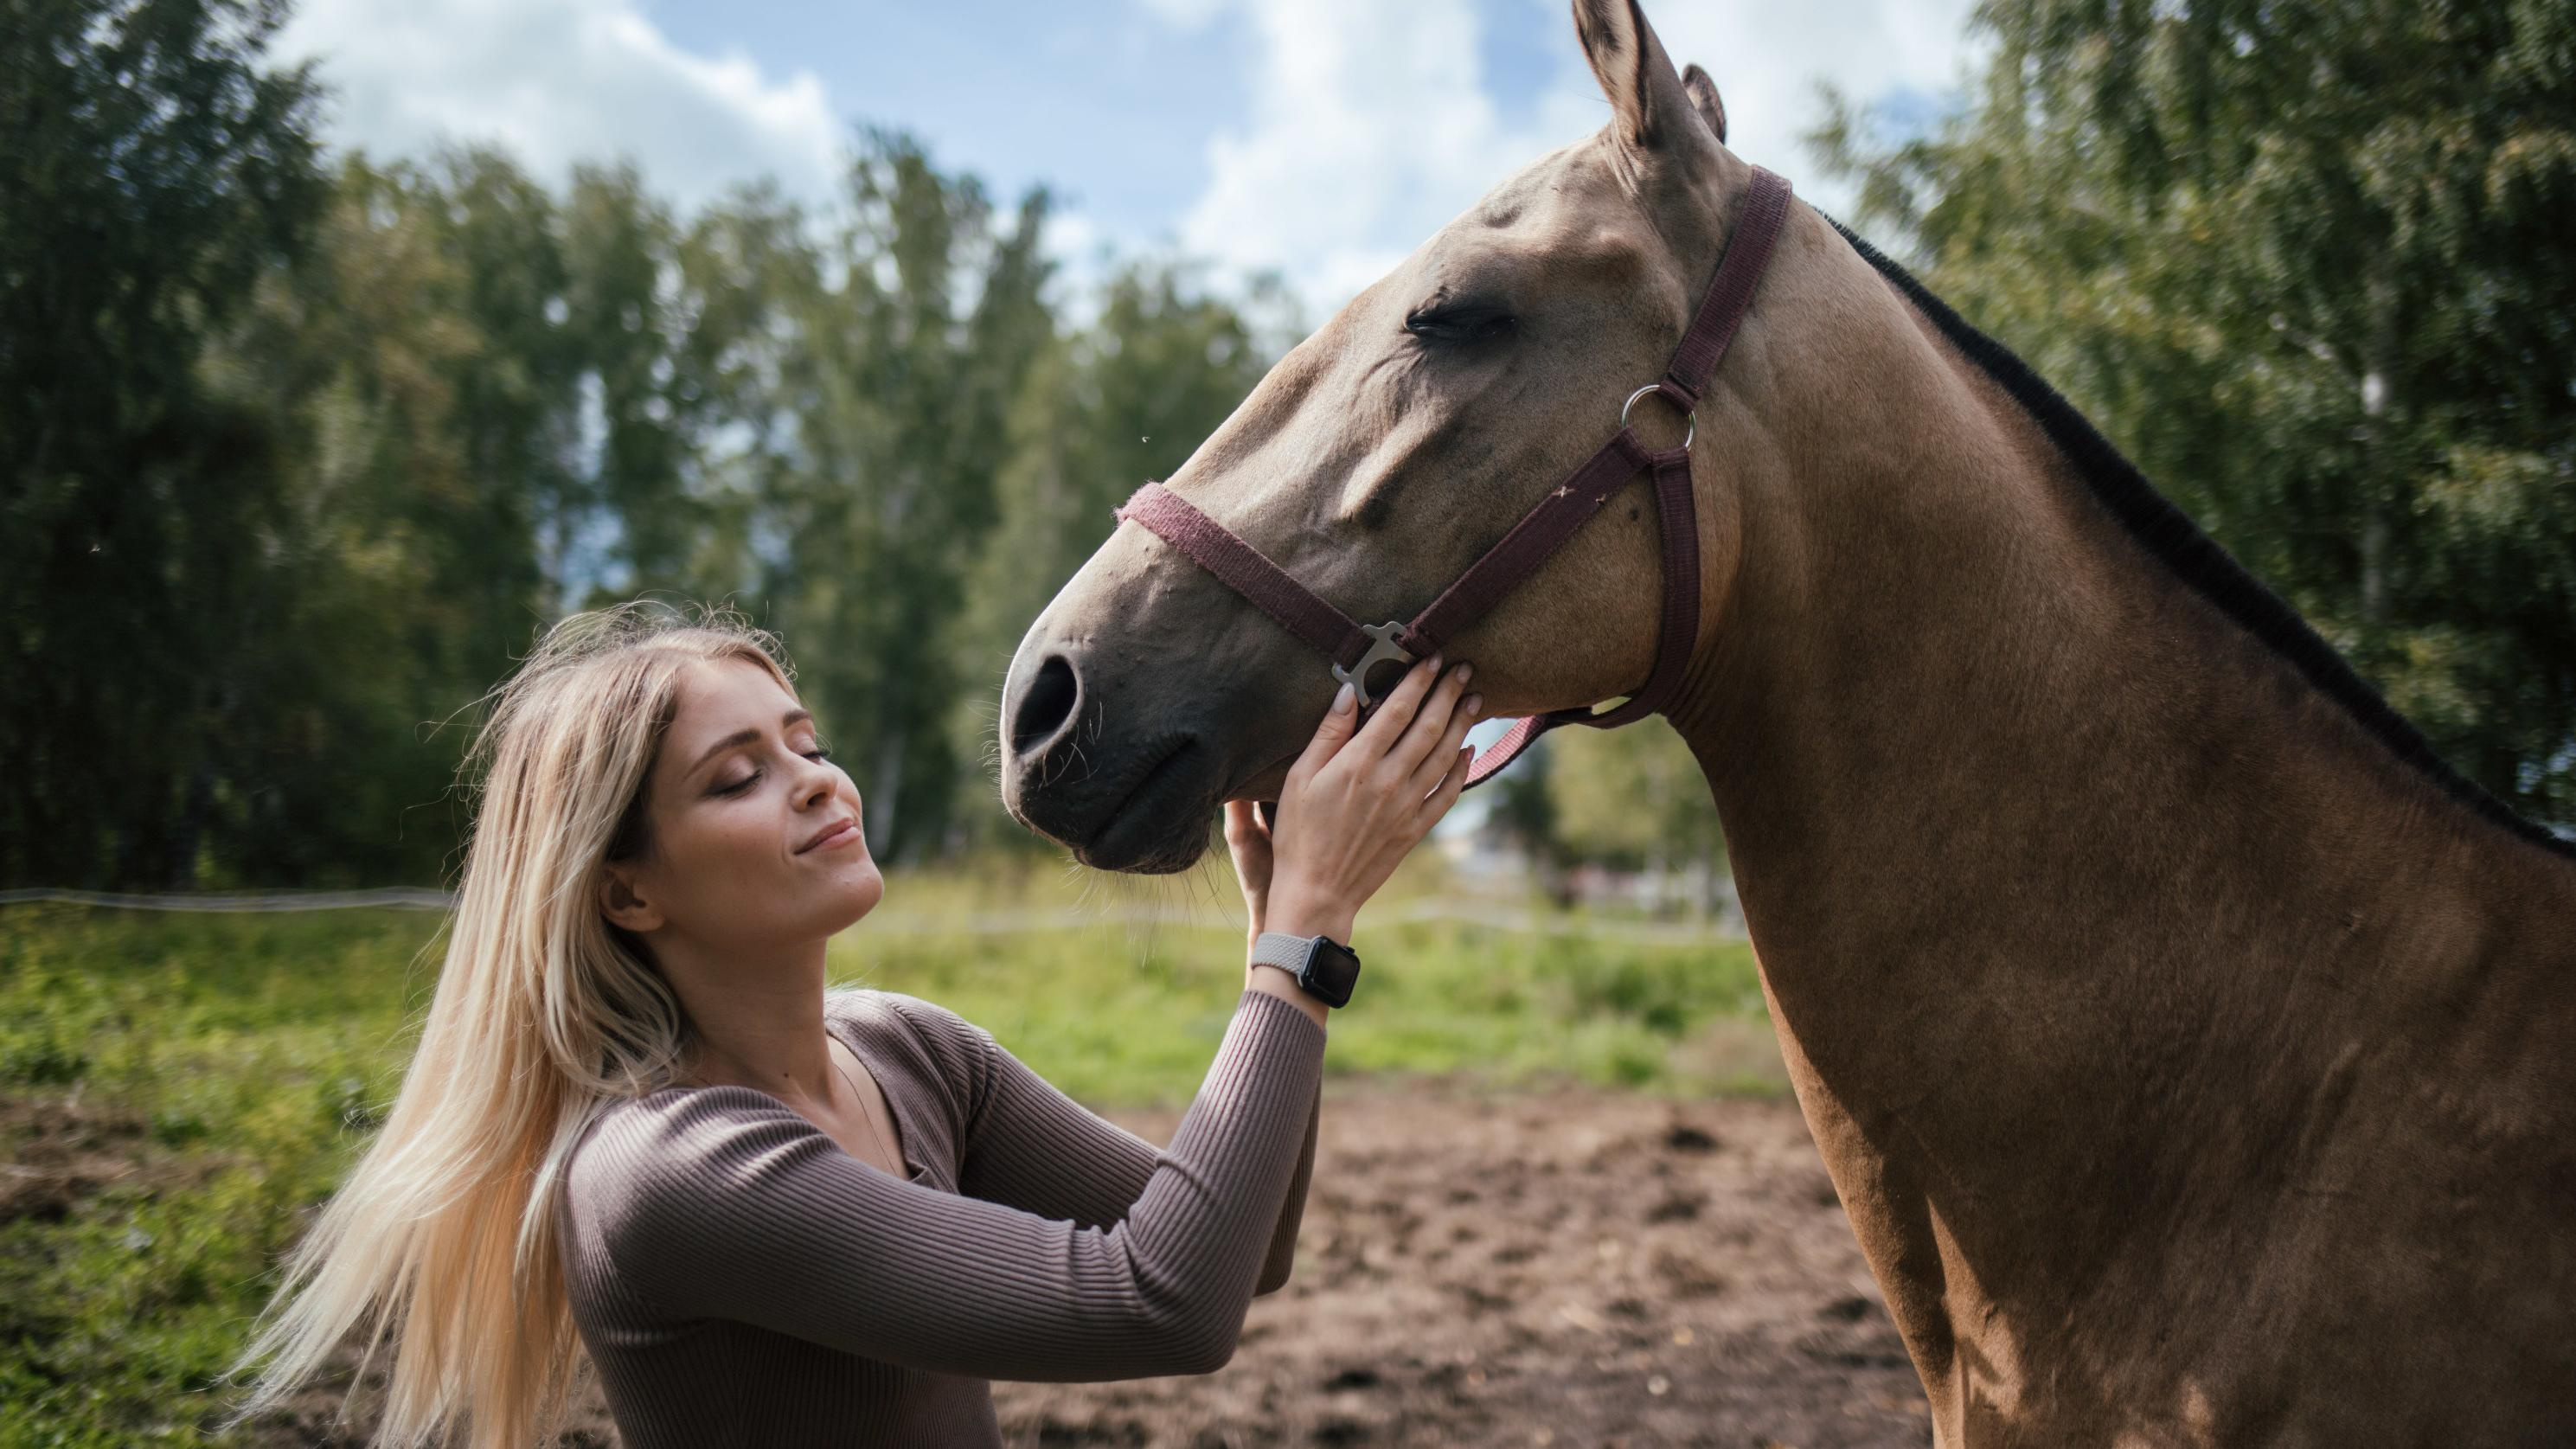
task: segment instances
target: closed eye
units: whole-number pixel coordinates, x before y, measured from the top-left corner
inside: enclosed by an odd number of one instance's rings
[[[728,797],[742,795],[762,778],[766,772],[755,768],[751,773],[737,781],[712,787],[709,792],[713,796]],[[814,748],[799,752],[803,757],[821,763],[831,759],[831,750],[818,744]]]
[[[1445,344],[1474,344],[1499,339],[1513,331],[1515,320],[1509,310],[1499,304],[1451,301],[1415,309],[1405,317],[1404,326],[1407,332],[1426,341]]]

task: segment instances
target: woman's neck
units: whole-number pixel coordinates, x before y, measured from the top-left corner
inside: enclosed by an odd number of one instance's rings
[[[832,1101],[833,1071],[823,1013],[826,940],[747,948],[681,939],[652,941],[657,963],[678,996],[692,1028],[693,1039],[685,1069],[691,1085],[736,1085],[758,1089],[790,1103]]]

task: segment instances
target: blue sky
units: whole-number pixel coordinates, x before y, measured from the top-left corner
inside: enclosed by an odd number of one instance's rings
[[[581,159],[633,158],[656,189],[685,206],[764,173],[802,196],[827,197],[852,124],[900,126],[922,137],[945,166],[976,171],[1003,197],[1045,182],[1065,203],[1050,242],[1079,278],[1102,250],[1184,249],[1232,272],[1280,271],[1317,318],[1522,163],[1601,124],[1606,108],[1576,49],[1564,0],[953,0],[937,6],[837,0],[304,0],[281,50],[316,57],[336,92],[334,140],[381,154],[421,154],[446,139],[498,140],[548,176]],[[1784,171],[1830,210],[1843,198],[1809,163],[1796,138],[1817,119],[1822,82],[1918,121],[1955,92],[1973,59],[1963,35],[1968,0],[1659,0],[1648,11],[1677,60],[1705,64],[1726,96],[1737,151]]]

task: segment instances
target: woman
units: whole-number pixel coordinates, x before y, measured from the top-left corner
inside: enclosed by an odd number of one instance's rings
[[[361,1321],[390,1353],[379,1441],[526,1447],[554,1422],[585,1344],[628,1445],[997,1444],[988,1378],[1093,1379],[1209,1371],[1228,1360],[1250,1293],[1284,1280],[1310,1158],[1327,1007],[1282,969],[1256,963],[1197,1099],[1163,1152],[1087,1114],[954,1014],[899,994],[825,990],[825,944],[881,899],[855,786],[828,757],[770,637],[722,616],[690,623],[635,606],[565,620],[503,689],[476,745],[485,781],[445,963],[417,1052],[384,1129],[294,1255],[272,1316],[244,1362],[268,1361],[244,1416],[278,1403]],[[1459,795],[1480,700],[1435,659],[1418,666],[1363,725],[1345,687],[1288,775],[1272,829],[1244,802],[1227,805],[1227,832],[1255,936],[1348,938],[1355,913]]]

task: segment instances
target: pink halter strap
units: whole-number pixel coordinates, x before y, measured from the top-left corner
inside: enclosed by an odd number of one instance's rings
[[[1565,724],[1613,728],[1667,707],[1695,646],[1699,612],[1700,563],[1690,465],[1690,436],[1672,450],[1648,450],[1627,423],[1628,410],[1649,393],[1662,396],[1688,418],[1748,309],[1787,215],[1791,187],[1778,175],[1756,166],[1746,206],[1707,292],[1662,378],[1629,395],[1617,433],[1560,485],[1535,503],[1516,524],[1409,622],[1363,626],[1301,584],[1246,541],[1158,482],[1147,482],[1115,512],[1120,520],[1138,522],[1167,541],[1331,660],[1334,678],[1352,683],[1364,708],[1372,703],[1366,676],[1380,662],[1407,663],[1431,655],[1528,577],[1639,471],[1652,471],[1665,579],[1657,658],[1642,689],[1608,711],[1579,706],[1522,718],[1470,765],[1468,786],[1489,779],[1543,733]]]

